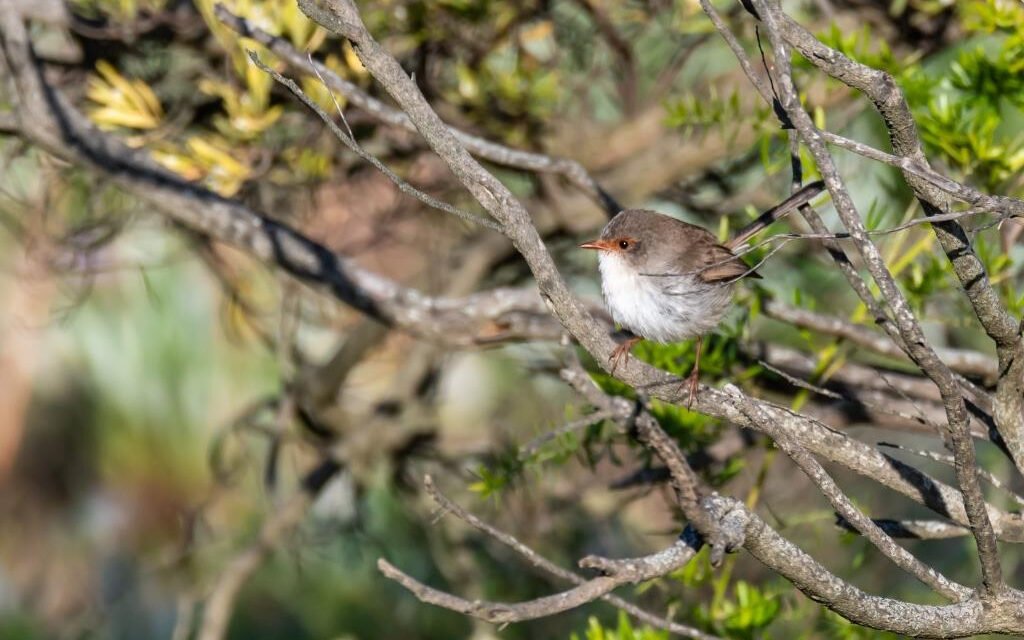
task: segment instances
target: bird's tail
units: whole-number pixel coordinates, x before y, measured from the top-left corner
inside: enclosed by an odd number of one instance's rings
[[[741,245],[754,235],[793,210],[805,205],[824,190],[825,186],[823,181],[819,180],[808,184],[778,204],[764,212],[759,217],[742,229],[731,239],[724,244],[732,250]]]

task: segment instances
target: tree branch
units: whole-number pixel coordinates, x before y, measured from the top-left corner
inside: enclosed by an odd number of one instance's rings
[[[953,456],[946,455],[936,452],[925,450],[917,449],[898,444],[883,442],[879,442],[878,446],[892,448],[910,453],[910,454],[942,463],[951,467],[955,467],[955,460]],[[1024,498],[1018,494],[993,473],[983,468],[979,467],[978,472],[981,477],[994,487],[1004,492],[1008,497],[1019,505],[1024,506]]]
[[[1020,628],[1016,616],[1020,606],[1017,599],[1007,594],[996,595],[989,605],[976,598],[945,606],[918,605],[867,594],[837,577],[803,551],[777,533],[755,514],[746,510],[747,521],[744,548],[767,567],[785,577],[814,601],[823,603],[847,619],[862,625],[915,637],[934,638],[954,638],[990,632],[1014,633]],[[735,500],[716,496],[714,500],[726,503],[734,509],[743,509]]]
[[[809,329],[822,334],[838,337],[882,355],[894,358],[903,358],[907,354],[890,339],[871,330],[865,326],[853,323],[840,318],[790,306],[773,299],[767,299],[762,306],[762,310],[766,316],[802,328]],[[962,374],[981,377],[985,380],[994,382],[998,375],[996,364],[991,358],[979,352],[961,349],[936,349],[936,353],[952,369]]]
[[[812,418],[772,404],[747,397],[743,402],[753,402],[768,416],[768,420],[812,453],[887,487],[923,505],[961,525],[967,525],[968,521],[962,494],[956,489],[903,462],[881,453],[878,449],[835,430]],[[752,420],[740,410],[738,401],[734,396],[714,389],[704,389],[698,399],[701,405],[701,412],[721,418],[739,426],[770,435],[762,424]],[[567,367],[561,371],[562,378],[597,408],[607,408],[609,402],[615,402],[620,411],[633,411],[633,405],[624,399],[608,398],[581,368]],[[1005,512],[991,505],[986,506],[1001,539],[1011,542],[1024,542],[1024,518],[1021,514]],[[674,392],[678,389],[678,382],[671,386]]]
[[[995,420],[1019,470],[1024,474],[1024,352],[1023,325],[1010,314],[989,280],[983,264],[976,254],[963,228],[955,221],[945,221],[933,225],[936,236],[963,287],[976,315],[997,349],[1000,376],[997,384]],[[924,154],[916,125],[903,93],[891,75],[856,62],[820,42],[800,25],[780,11],[764,17],[766,21],[777,21],[769,31],[776,33],[822,71],[867,95],[884,120],[896,157],[909,159],[914,166],[931,172],[927,158]],[[905,180],[914,192],[927,216],[941,215],[950,209],[950,202],[942,189],[905,166],[901,166]],[[991,201],[995,208],[1002,209],[1008,215],[1024,216],[1024,201],[1003,197]],[[974,191],[969,202],[977,204],[988,197]]]
[[[425,585],[404,573],[382,558],[378,560],[378,569],[387,577],[399,583],[423,602],[498,624],[517,622],[549,616],[575,608],[603,597],[619,586],[638,583],[665,575],[687,564],[701,547],[700,538],[691,530],[685,533],[676,543],[664,550],[651,555],[625,560],[610,561],[599,558],[586,558],[580,561],[582,566],[599,566],[606,574],[581,583],[565,592],[517,603],[501,603],[476,600],[470,601]],[[690,637],[708,637],[704,633]]]
[[[784,109],[813,157],[829,189],[838,214],[893,313],[893,319],[908,348],[908,354],[940,390],[948,419],[951,447],[957,459],[957,479],[963,493],[968,518],[977,543],[985,589],[991,595],[1004,589],[995,535],[987,512],[976,469],[976,457],[969,431],[969,416],[957,381],[929,345],[905,298],[890,274],[878,249],[871,241],[853,202],[815,125],[802,106],[792,80],[788,49],[779,32],[779,11],[758,0],[753,0],[763,21],[774,51],[779,88]]]
[[[513,536],[490,525],[452,501],[439,491],[428,475],[425,479],[425,490],[445,512],[450,513],[471,526],[508,547],[526,559],[529,564],[561,579],[579,585],[585,584],[586,580],[578,575],[557,565],[545,558]],[[599,598],[651,625],[676,634],[701,640],[716,640],[715,636],[704,633],[695,628],[665,619],[609,593]],[[591,562],[599,564],[592,556]]]
[[[484,345],[513,340],[558,340],[563,329],[550,318],[540,297],[533,291],[521,289],[497,289],[464,297],[432,298],[363,268],[350,259],[334,253],[289,226],[250,209],[236,201],[223,198],[160,167],[141,151],[130,149],[113,137],[96,129],[55,90],[44,82],[40,68],[33,57],[23,24],[9,12],[0,18],[4,57],[18,91],[18,134],[51,154],[106,175],[127,192],[153,205],[156,211],[190,229],[241,249],[264,263],[273,264],[318,291],[388,325],[437,342],[460,346]]]
[[[945,539],[968,536],[970,532],[969,528],[964,527],[939,520],[903,520],[877,519],[873,522],[888,535],[894,538],[907,538],[923,540],[930,540]],[[852,532],[856,532],[855,528],[840,515],[837,519],[837,525]]]

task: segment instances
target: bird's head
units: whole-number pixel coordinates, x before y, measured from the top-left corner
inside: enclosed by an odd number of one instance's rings
[[[644,270],[652,258],[657,260],[658,246],[672,247],[672,243],[670,238],[664,238],[662,242],[657,241],[659,236],[673,231],[669,226],[676,221],[667,216],[651,211],[635,209],[621,211],[605,226],[599,238],[579,245],[581,248],[599,251],[603,261],[609,258],[626,264],[639,271]]]

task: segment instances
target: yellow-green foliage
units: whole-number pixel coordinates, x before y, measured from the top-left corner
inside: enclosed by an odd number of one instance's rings
[[[101,60],[96,65],[96,74],[89,78],[86,95],[94,104],[89,113],[90,118],[103,129],[151,130],[156,128],[161,124],[164,114],[160,103],[153,91],[144,81],[126,79],[108,62]]]
[[[268,64],[285,69],[263,46],[224,27],[214,16],[214,0],[198,0],[196,6],[227,62],[228,76],[207,72],[195,81],[200,93],[217,101],[217,111],[204,123],[195,123],[183,130],[170,123],[154,87],[139,78],[129,78],[108,61],[99,61],[88,85],[89,116],[99,127],[124,133],[126,144],[147,148],[159,163],[189,180],[197,181],[224,196],[234,196],[254,175],[267,135],[294,102],[275,103],[273,97],[274,81],[250,62],[247,51],[254,51]],[[268,32],[285,38],[300,50],[315,53],[326,41],[327,32],[307,19],[292,0],[239,0],[226,4],[230,10]],[[330,150],[297,143],[279,150],[275,156],[286,164],[288,171],[270,171],[269,177],[287,182],[326,178],[331,172]],[[126,21],[134,18],[143,10],[156,10],[160,5],[129,0],[82,0],[81,9]],[[325,65],[334,72],[357,82],[365,81],[367,74],[346,42],[337,53],[327,55]],[[303,87],[322,108],[332,110],[345,104],[344,96],[332,96],[318,78],[302,78]],[[208,69],[224,69],[213,60]]]
[[[657,630],[647,627],[634,628],[625,612],[620,611],[616,628],[605,628],[596,617],[590,617],[582,639],[576,632],[570,635],[571,640],[666,640],[670,637],[667,631]]]

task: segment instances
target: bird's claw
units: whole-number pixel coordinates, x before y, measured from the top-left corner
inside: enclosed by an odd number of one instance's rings
[[[624,344],[620,344],[612,353],[609,359],[610,364],[611,362],[610,375],[614,377],[616,371],[621,361],[625,358],[629,358],[629,350],[628,346]]]
[[[628,359],[632,348],[636,343],[640,341],[640,338],[630,338],[625,341],[617,345],[609,357],[609,362],[611,363],[610,374],[614,377],[616,371],[622,361]]]
[[[686,405],[687,410],[691,409],[695,399],[699,381],[699,370],[695,367],[680,386],[679,391],[682,391],[683,387],[688,387],[688,395]]]

